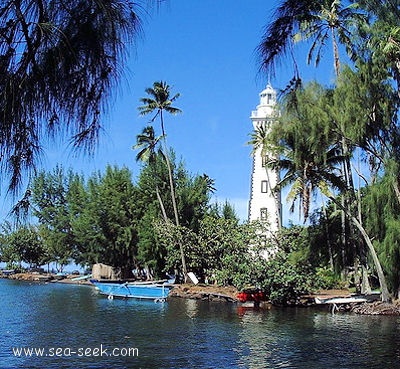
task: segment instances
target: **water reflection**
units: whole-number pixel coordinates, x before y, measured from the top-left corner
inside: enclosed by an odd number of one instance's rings
[[[261,312],[250,310],[241,316],[242,333],[239,340],[238,351],[240,358],[239,367],[255,369],[262,368],[319,368],[323,367],[336,368],[369,368],[396,367],[399,356],[399,344],[400,338],[398,328],[399,319],[391,317],[372,317],[343,314],[332,315],[326,312],[316,311],[309,309],[281,309],[281,310]]]
[[[198,311],[199,305],[197,301],[192,299],[186,299],[184,302],[184,303],[186,314],[190,319],[194,319],[198,313]]]
[[[32,285],[0,280],[0,293],[3,297],[3,303],[0,307],[0,320],[2,331],[0,338],[0,368],[44,368],[48,369],[71,368],[131,368],[205,368],[239,368],[244,369],[273,368],[368,368],[397,367],[400,357],[400,344],[399,319],[395,317],[369,317],[346,314],[337,314],[333,316],[328,312],[309,309],[272,309],[268,311],[248,309],[243,310],[232,304],[181,299],[173,299],[164,305],[147,301],[123,300],[110,300],[98,296],[93,289],[87,287],[56,285]],[[113,357],[89,358],[69,357],[16,358],[11,355],[10,346],[69,347],[93,347],[101,344],[111,347],[138,347],[139,357]]]
[[[281,321],[279,312],[268,310],[269,311],[257,310],[248,310],[241,318],[242,333],[240,337],[240,342],[239,346],[241,359],[239,363],[239,367],[244,368],[256,369],[263,368],[275,368],[296,367],[296,362],[293,361],[294,352],[291,341],[291,336],[293,321]]]

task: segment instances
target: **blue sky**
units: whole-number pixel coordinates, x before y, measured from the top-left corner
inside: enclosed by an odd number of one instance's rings
[[[141,168],[135,163],[135,152],[130,148],[135,144],[136,136],[148,122],[149,118],[139,116],[137,108],[140,104],[139,99],[145,96],[144,90],[152,85],[154,81],[163,80],[172,86],[172,91],[182,94],[175,105],[184,111],[180,116],[166,116],[167,143],[174,148],[178,158],[182,158],[191,174],[206,174],[215,180],[216,195],[220,202],[227,200],[232,203],[241,219],[246,219],[250,187],[251,164],[250,147],[246,145],[252,129],[250,114],[259,103],[258,94],[268,82],[268,76],[259,74],[255,50],[260,40],[265,26],[277,1],[253,0],[169,0],[161,5],[160,9],[143,14],[143,34],[131,52],[127,64],[128,70],[116,93],[108,113],[104,117],[104,131],[101,135],[97,151],[93,157],[75,157],[61,144],[48,146],[43,161],[44,166],[50,169],[58,163],[89,175],[96,170],[103,171],[107,164],[130,167],[136,179]],[[277,78],[269,79],[275,88],[283,88],[291,76],[291,69],[283,66],[277,72]],[[307,79],[319,79],[322,69],[308,68]],[[333,72],[323,73],[325,79],[334,73]]]

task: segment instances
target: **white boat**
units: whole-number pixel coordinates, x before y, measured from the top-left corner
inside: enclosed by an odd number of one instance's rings
[[[319,297],[315,296],[315,303],[318,304],[337,304],[335,305],[344,304],[357,303],[370,302],[375,301],[380,299],[380,292],[378,291],[372,291],[371,293],[362,295],[354,294],[346,296],[321,297],[322,296]]]
[[[358,303],[366,302],[369,300],[368,299],[362,296],[356,296],[352,297],[338,297],[322,299],[315,296],[315,300],[316,304],[339,304]]]

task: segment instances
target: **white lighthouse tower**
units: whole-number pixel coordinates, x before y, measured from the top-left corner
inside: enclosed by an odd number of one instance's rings
[[[258,147],[253,154],[253,163],[251,181],[251,188],[248,219],[251,221],[255,220],[266,221],[270,224],[270,233],[277,231],[281,223],[281,197],[280,192],[272,192],[279,180],[279,173],[269,168],[265,165],[269,157],[268,153],[262,157],[262,147]],[[260,98],[260,103],[251,114],[254,132],[262,127],[268,135],[271,124],[276,121],[277,113],[275,109],[276,101],[276,92],[269,83],[264,90],[259,94]]]

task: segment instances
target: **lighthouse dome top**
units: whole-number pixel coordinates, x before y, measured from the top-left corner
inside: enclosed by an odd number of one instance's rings
[[[274,115],[275,107],[277,99],[277,93],[275,89],[268,83],[265,89],[259,93],[260,101],[259,105],[256,108],[256,110],[253,110],[251,114],[251,119],[255,122],[260,120],[264,120],[267,117],[271,117]]]
[[[260,106],[271,106],[275,105],[276,101],[276,90],[268,83],[265,89],[259,94],[260,98]]]

